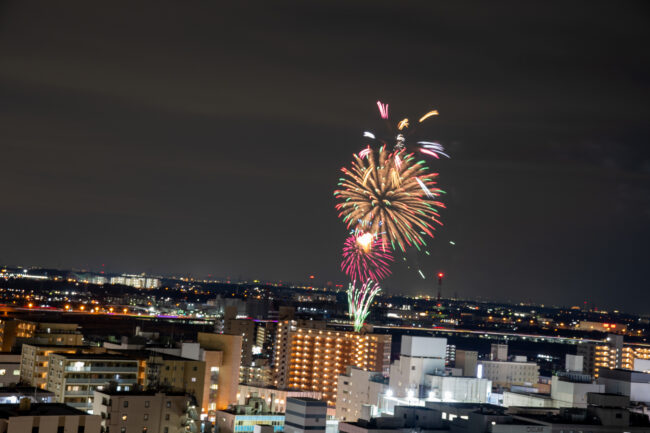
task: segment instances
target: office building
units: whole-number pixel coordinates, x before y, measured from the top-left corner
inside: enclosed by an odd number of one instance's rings
[[[106,389],[111,385],[115,386],[116,390],[132,390],[137,383],[138,371],[138,360],[119,355],[105,354],[76,354],[52,353],[49,357],[47,389],[55,393],[55,400],[60,403],[64,403],[81,410],[92,412],[94,391]]]
[[[605,385],[594,383],[591,376],[581,373],[570,372],[564,373],[560,372],[552,377],[551,388],[551,397],[554,407],[560,408],[562,407],[587,408],[587,397],[589,393],[600,393],[605,392]]]
[[[637,371],[620,369],[609,369],[605,370],[601,370],[600,375],[596,382],[605,388],[602,392],[627,396],[631,402],[639,403],[650,404],[650,373],[641,372]]]
[[[499,344],[493,343],[491,345],[490,360],[495,361],[508,361],[508,348],[507,344]]]
[[[419,337],[403,335],[401,343],[400,358],[392,363],[390,367],[389,388],[394,396],[398,398],[408,397],[413,398],[426,398],[425,383],[425,375],[430,374],[445,374],[445,361],[447,341],[445,338]]]
[[[337,393],[337,381],[339,375],[345,373],[347,366],[352,365],[364,370],[379,372],[385,374],[389,371],[391,335],[363,334],[352,332],[302,327],[298,327],[295,321],[287,320],[279,324],[276,342],[274,365],[274,387],[308,390],[321,392],[328,405],[334,406]]]
[[[483,378],[455,376],[441,375],[426,375],[424,386],[428,393],[427,400],[441,401],[446,402],[473,403],[488,403],[492,388],[492,383],[489,379]]]
[[[539,367],[536,363],[521,361],[503,361],[481,360],[478,365],[479,376],[488,379],[492,381],[493,386],[498,387],[504,387],[508,388],[514,385],[532,386],[538,382],[539,378]]]
[[[345,374],[338,375],[336,405],[336,418],[342,421],[356,422],[367,411],[371,416],[377,413],[380,400],[380,395],[385,393],[388,389],[388,385],[385,377],[380,373],[360,369],[352,366],[348,366]]]
[[[64,404],[52,403],[33,403],[28,399],[24,399],[18,404],[0,404],[0,432],[7,433],[56,433],[60,432],[89,433],[101,433],[100,416],[92,415]]]
[[[457,350],[455,360],[455,367],[460,368],[462,372],[462,376],[469,377],[476,377],[477,372],[478,356],[478,351],[461,350]]]
[[[175,433],[181,431],[195,432],[200,430],[200,422],[198,409],[193,398],[184,393],[174,393],[131,391],[95,391],[93,401],[93,414],[101,416],[101,425],[104,432],[120,432]]]
[[[326,429],[327,407],[326,402],[305,397],[291,397],[287,399],[284,428],[284,433],[325,433]]]

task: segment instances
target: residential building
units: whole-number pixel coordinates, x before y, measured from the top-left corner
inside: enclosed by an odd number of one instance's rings
[[[237,396],[238,400],[236,404],[245,405],[250,398],[260,398],[264,400],[269,407],[271,412],[277,412],[284,413],[286,409],[286,402],[289,397],[309,397],[317,400],[321,400],[322,394],[316,391],[307,391],[291,389],[280,389],[273,387],[262,387],[245,384],[240,384]]]
[[[337,377],[345,372],[347,366],[352,365],[365,370],[387,374],[389,368],[391,335],[363,334],[353,332],[303,327],[298,327],[295,320],[287,320],[279,323],[276,344],[274,364],[274,385],[280,388],[288,388],[317,391],[322,393],[324,399],[330,406],[334,406],[337,393]]]
[[[137,383],[138,369],[138,360],[119,355],[107,354],[78,354],[52,353],[49,357],[47,389],[55,393],[55,400],[79,409],[92,412],[94,391],[106,389],[110,384],[114,384],[117,390],[132,390]]]
[[[216,413],[216,422],[219,433],[253,433],[255,426],[272,426],[274,432],[282,432],[284,427],[285,418],[285,414],[273,411],[263,398],[256,397],[252,397],[247,400],[246,405],[236,405],[226,410],[218,410]]]
[[[348,366],[345,374],[338,375],[336,405],[336,418],[342,421],[354,422],[361,418],[364,411],[364,407],[371,406],[373,409],[369,411],[371,415],[377,412],[380,400],[380,395],[386,392],[388,385],[385,377],[380,373],[363,370],[353,366]]]
[[[79,353],[102,353],[106,350],[98,347],[82,346],[67,346],[43,345],[23,344],[22,349],[20,369],[20,381],[27,384],[43,389],[47,386],[48,375],[49,357],[53,352],[70,354]]]
[[[54,393],[39,388],[28,386],[13,386],[11,387],[4,387],[0,388],[0,404],[17,404],[24,398],[28,399],[33,403],[54,403]]]
[[[146,276],[145,274],[137,275],[123,274],[119,276],[113,276],[110,280],[110,284],[116,284],[128,286],[140,289],[155,289],[161,287],[161,282],[159,278],[155,278]]]
[[[284,433],[325,433],[326,429],[327,409],[327,402],[306,397],[289,397],[287,401],[285,416]]]
[[[612,368],[621,368],[623,365],[623,335],[608,334],[606,339],[601,343],[588,342],[577,345],[577,355],[583,356],[583,372],[597,378],[601,369]]]
[[[100,416],[92,415],[64,404],[54,403],[31,403],[29,399],[24,399],[18,404],[0,404],[0,432],[7,433],[55,433],[59,432],[90,433],[100,433]]]
[[[94,392],[93,405],[93,414],[101,416],[101,425],[104,432],[120,432],[175,433],[183,429],[189,432],[199,431],[200,422],[198,409],[193,398],[185,393],[174,393],[135,391],[121,391],[106,390]]]
[[[72,323],[61,323],[43,322],[15,319],[11,321],[0,321],[0,327],[2,346],[2,351],[11,351],[13,347],[18,344],[27,343],[39,345],[83,345],[83,336],[79,330],[79,325]]]
[[[198,360],[189,359],[161,353],[151,353],[147,363],[147,367],[145,389],[168,389],[177,393],[186,393],[195,397],[200,408],[204,402],[204,392],[205,388],[210,386],[210,375],[209,368],[206,373],[206,362]],[[206,409],[209,403],[206,399],[205,403]],[[218,367],[220,362],[214,364]]]
[[[259,386],[271,386],[273,382],[272,375],[272,369],[267,360],[265,359],[261,359],[256,361],[253,361],[251,366],[247,366],[241,365],[240,372],[239,382],[242,383]]]
[[[237,397],[241,357],[242,336],[236,335],[218,334],[199,332],[197,339],[205,354],[206,370],[206,381],[210,386],[204,387],[203,406],[209,401],[209,411],[224,409],[237,402]]]
[[[0,387],[15,385],[20,381],[20,367],[21,355],[12,353],[0,353]]]

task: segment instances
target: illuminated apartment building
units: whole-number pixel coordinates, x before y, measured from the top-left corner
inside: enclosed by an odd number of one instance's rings
[[[35,345],[29,344],[23,344],[20,365],[20,381],[41,389],[46,389],[48,377],[48,371],[49,355],[53,353],[62,353],[73,354],[78,352],[85,353],[102,353],[106,350],[100,347],[78,346]]]
[[[117,391],[130,391],[137,385],[139,365],[139,360],[119,355],[109,354],[76,354],[52,353],[49,357],[47,389],[55,393],[55,401],[91,413],[93,409],[94,390],[102,390],[108,387],[111,383],[115,385]]]
[[[79,330],[79,325],[71,323],[57,323],[30,321],[16,319],[9,321],[0,320],[0,344],[3,351],[11,351],[12,347],[27,342],[27,343],[45,345],[81,345],[83,341],[83,336]]]
[[[391,335],[368,334],[304,327],[299,327],[295,321],[290,320],[279,323],[276,344],[274,371],[274,385],[279,388],[309,390],[321,392],[328,405],[333,406],[336,400],[338,375],[345,373],[348,366],[354,366],[363,370],[374,371],[387,375],[389,370]]]
[[[599,370],[606,368],[609,369],[621,368],[630,370],[634,368],[634,359],[650,359],[650,348],[636,345],[623,345],[623,335],[608,334],[606,340],[601,343],[583,343],[578,346],[577,354],[584,357],[583,372],[591,375],[596,379],[599,375]]]

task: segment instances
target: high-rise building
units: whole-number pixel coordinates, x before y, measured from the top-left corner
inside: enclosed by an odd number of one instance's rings
[[[101,416],[101,425],[104,432],[118,432],[175,433],[180,431],[195,432],[200,430],[199,414],[193,398],[184,393],[133,391],[121,391],[107,390],[105,391],[95,391],[93,401],[93,414]]]
[[[284,433],[326,433],[327,404],[323,401],[305,397],[291,397],[287,399],[284,429]]]
[[[210,417],[213,418],[215,410],[225,409],[229,406],[237,402],[238,383],[241,364],[241,357],[242,337],[238,335],[219,334],[199,332],[197,338],[201,348],[205,351],[205,359],[209,369],[209,377],[210,387],[204,391],[204,397],[203,401],[209,401],[212,406],[209,408],[210,412]],[[217,367],[216,360],[217,356],[221,358],[221,365]]]
[[[345,373],[347,366],[355,366],[361,369],[387,374],[389,369],[391,335],[361,334],[352,332],[304,327],[299,327],[296,321],[288,320],[279,323],[276,340],[274,367],[274,385],[279,388],[286,388],[319,391],[328,405],[333,406],[336,400],[338,375]]]

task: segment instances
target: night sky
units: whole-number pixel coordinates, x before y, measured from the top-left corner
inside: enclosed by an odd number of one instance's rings
[[[442,113],[419,130],[421,135],[442,143],[453,158],[430,163],[440,174],[440,187],[447,191],[442,218],[445,224],[429,244],[430,256],[408,252],[385,283],[387,293],[435,293],[434,272],[446,271],[443,294],[463,297],[573,305],[587,301],[603,308],[650,313],[650,109],[649,10],[647,2],[462,2],[402,1],[217,2],[213,1],[102,2],[45,0],[0,2],[0,263],[99,270],[103,263],[108,272],[141,272],[294,281],[348,283],[339,269],[341,247],[347,231],[336,215],[332,194],[342,167],[361,147],[363,130],[383,131],[375,101],[389,102],[393,117],[416,117],[434,107]],[[418,267],[429,277],[424,281],[417,274]]]

